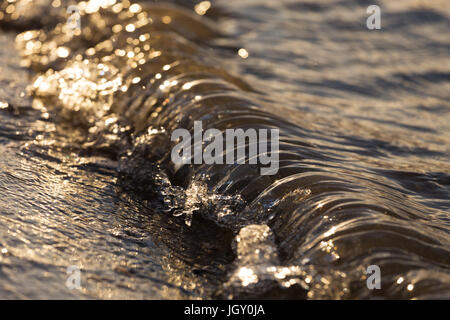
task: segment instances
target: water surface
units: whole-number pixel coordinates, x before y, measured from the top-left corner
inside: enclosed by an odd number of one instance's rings
[[[313,1],[251,1],[207,1],[145,2],[133,6],[127,1],[92,1],[80,3],[82,31],[78,34],[68,32],[65,1],[2,2],[1,72],[0,186],[1,296],[5,298],[334,298],[449,298],[450,289],[449,257],[450,196],[450,109],[449,4],[445,1]],[[275,176],[261,176],[255,165],[202,165],[175,167],[170,160],[170,133],[179,127],[191,130],[195,120],[202,120],[206,128],[280,128],[280,170]],[[370,31],[365,26],[369,4],[378,4],[382,9],[382,30]],[[82,267],[82,290],[68,290],[65,286],[69,264]],[[366,289],[366,267],[380,265],[382,276],[382,290]],[[15,35],[20,32],[15,41],[20,56],[11,53]]]

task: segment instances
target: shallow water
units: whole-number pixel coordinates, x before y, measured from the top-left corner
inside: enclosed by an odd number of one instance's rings
[[[446,1],[377,1],[382,9],[382,30],[370,31],[365,28],[367,1],[215,1],[210,8],[190,1],[146,2],[131,7],[127,1],[101,8],[96,0],[80,6],[82,33],[68,36],[65,11],[67,2],[32,1],[3,2],[1,39],[0,172],[1,298],[323,298],[450,298],[449,250],[450,202],[450,58],[449,54],[450,8]],[[280,128],[280,170],[275,176],[261,176],[255,165],[203,165],[174,167],[170,160],[170,132],[179,127],[191,129],[195,120],[202,120],[204,128]],[[365,268],[374,264],[381,267],[382,290],[367,290]],[[82,290],[68,290],[65,284],[69,264],[82,268]],[[17,54],[11,55],[15,34],[24,30],[16,39]]]

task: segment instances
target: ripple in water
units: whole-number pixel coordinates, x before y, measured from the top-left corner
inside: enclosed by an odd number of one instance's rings
[[[355,15],[366,10],[355,1],[312,4],[285,0],[280,2],[251,1],[242,9],[240,2],[193,5],[189,2],[158,4],[143,2],[132,4],[127,1],[88,1],[79,3],[82,29],[79,33],[69,32],[66,20],[66,1],[1,2],[3,27],[26,31],[17,36],[16,42],[22,57],[22,65],[36,72],[31,91],[35,109],[51,110],[57,115],[56,126],[80,134],[76,141],[66,140],[65,144],[76,144],[80,155],[101,155],[113,161],[119,171],[119,185],[173,221],[173,226],[159,231],[175,256],[192,268],[194,274],[208,274],[205,297],[232,298],[448,298],[450,290],[449,219],[450,198],[448,104],[449,71],[448,48],[440,33],[449,31],[448,17],[439,6],[424,5],[418,10],[408,0],[394,4],[382,3],[386,9],[384,33],[370,33],[355,22]],[[279,172],[273,176],[261,176],[257,165],[189,165],[174,167],[170,160],[171,147],[170,133],[177,128],[192,130],[196,120],[202,120],[204,129],[280,128]],[[382,270],[381,290],[368,290],[366,286],[366,267],[377,264]],[[195,237],[188,232],[201,234],[213,243],[203,256],[196,256]],[[179,278],[167,282],[180,284]],[[248,43],[243,49],[237,42]]]

